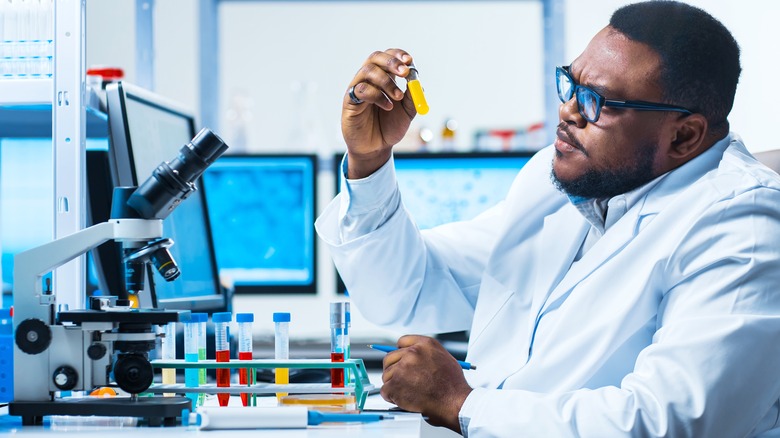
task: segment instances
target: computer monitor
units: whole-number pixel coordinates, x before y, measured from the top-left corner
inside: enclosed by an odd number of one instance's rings
[[[445,223],[470,220],[505,198],[514,179],[519,171],[529,160],[532,154],[523,152],[507,153],[478,153],[431,153],[427,154],[399,153],[394,156],[397,179],[404,204],[420,229],[431,228]]]
[[[257,154],[223,156],[208,168],[203,176],[215,249],[220,275],[234,284],[235,293],[316,293],[316,242],[313,225],[316,212],[316,191],[317,155],[295,154],[287,155]]]
[[[402,202],[420,229],[428,229],[445,223],[470,220],[505,198],[514,179],[522,167],[526,164],[533,154],[529,152],[470,152],[466,153],[394,153],[394,159],[397,179],[402,198]],[[342,156],[338,156],[334,160],[336,167],[337,190],[339,190],[342,173],[340,169]],[[339,278],[336,290],[343,294],[345,287]]]
[[[2,289],[9,297],[13,286],[14,255],[18,253],[52,241],[54,226],[53,164],[52,145],[51,138],[0,138],[0,237],[2,241],[0,255],[2,262]]]
[[[195,117],[189,110],[159,95],[125,82],[119,82],[106,86],[110,136],[110,153],[115,184],[121,186],[136,186],[145,181],[160,163],[172,160],[181,148],[193,138],[196,133]],[[207,209],[206,198],[199,180],[198,190],[178,206],[163,222],[163,235],[174,240],[174,244],[169,250],[181,269],[180,277],[171,282],[167,282],[155,274],[153,278],[152,291],[160,308],[192,310],[210,312],[227,309],[228,301],[219,280]]]

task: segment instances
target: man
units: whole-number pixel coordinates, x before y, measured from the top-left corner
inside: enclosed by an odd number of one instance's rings
[[[343,166],[347,179],[342,192],[316,223],[361,313],[372,321],[409,332],[430,333],[470,329],[468,360],[479,368],[465,373],[438,343],[424,336],[403,336],[384,362],[382,397],[402,408],[426,414],[431,422],[470,436],[669,436],[722,437],[753,436],[776,427],[780,410],[780,196],[780,178],[752,158],[736,135],[729,133],[728,119],[739,75],[739,48],[727,28],[704,11],[678,2],[638,3],[619,9],[576,60],[555,72],[561,103],[555,144],[537,153],[518,175],[504,203],[471,221],[419,232],[402,205],[395,180],[391,149],[403,136],[416,112],[409,97],[395,86],[394,76],[406,77],[412,57],[398,48],[372,54],[351,82],[343,104],[342,131],[349,151]]]

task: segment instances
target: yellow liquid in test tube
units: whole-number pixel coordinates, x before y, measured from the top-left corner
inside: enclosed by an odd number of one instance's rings
[[[423,115],[427,114],[429,111],[429,107],[426,100],[422,87],[419,80],[412,80],[408,82],[407,87],[409,88],[412,100],[414,104],[416,110],[418,114]]]
[[[418,78],[418,72],[413,63],[409,67],[410,71],[407,77],[407,87],[410,93],[413,103],[418,114],[423,115],[427,114],[429,111],[429,107],[423,91],[422,86]]]
[[[275,368],[275,384],[289,384],[289,368]],[[277,399],[288,395],[288,393],[276,393]]]
[[[176,359],[176,322],[172,322],[163,327],[162,348],[162,359],[167,360]],[[162,383],[165,385],[172,384],[176,384],[176,369],[172,368],[163,368],[162,373]],[[171,397],[175,396],[175,393],[164,393],[164,397]]]
[[[162,383],[165,385],[172,384],[176,384],[176,369],[170,368],[166,368],[162,370]],[[164,393],[164,396],[168,397],[172,397],[176,394],[172,393]]]
[[[275,359],[282,360],[289,360],[289,325],[291,318],[290,313],[284,312],[278,312],[273,314],[273,319],[275,326]],[[275,383],[279,385],[285,385],[289,384],[289,368],[275,368]],[[278,400],[288,395],[288,393],[277,392],[276,395]]]

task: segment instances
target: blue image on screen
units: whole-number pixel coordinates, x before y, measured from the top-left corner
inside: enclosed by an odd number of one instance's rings
[[[406,157],[396,154],[395,163],[397,179],[403,202],[420,229],[427,229],[446,223],[469,220],[503,200],[517,174],[531,157],[525,156],[513,156],[491,157],[483,156],[439,157],[433,155],[422,157]]]
[[[0,225],[0,240],[2,280],[2,289],[6,292],[11,290],[13,283],[14,255],[20,252],[25,251],[49,242],[53,239],[54,223],[54,186],[52,140],[48,138],[1,138],[0,143]],[[108,147],[107,139],[90,139],[86,140],[87,149],[104,149]]]
[[[302,292],[314,292],[315,263],[313,225],[315,210],[315,174],[316,156],[284,156],[248,155],[244,156],[223,156],[208,168],[203,177],[204,186],[220,275],[229,278],[236,287],[236,292],[284,292],[278,286],[311,286],[311,290],[298,290]],[[263,290],[264,285],[271,289]]]

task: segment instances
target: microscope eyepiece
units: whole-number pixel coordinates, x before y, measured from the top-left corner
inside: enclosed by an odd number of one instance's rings
[[[195,182],[211,163],[224,153],[228,147],[218,136],[205,127],[188,143],[181,148],[177,156],[170,161],[161,163],[152,174],[130,197],[128,204],[140,214],[143,219],[164,219],[185,199],[196,189]]]

